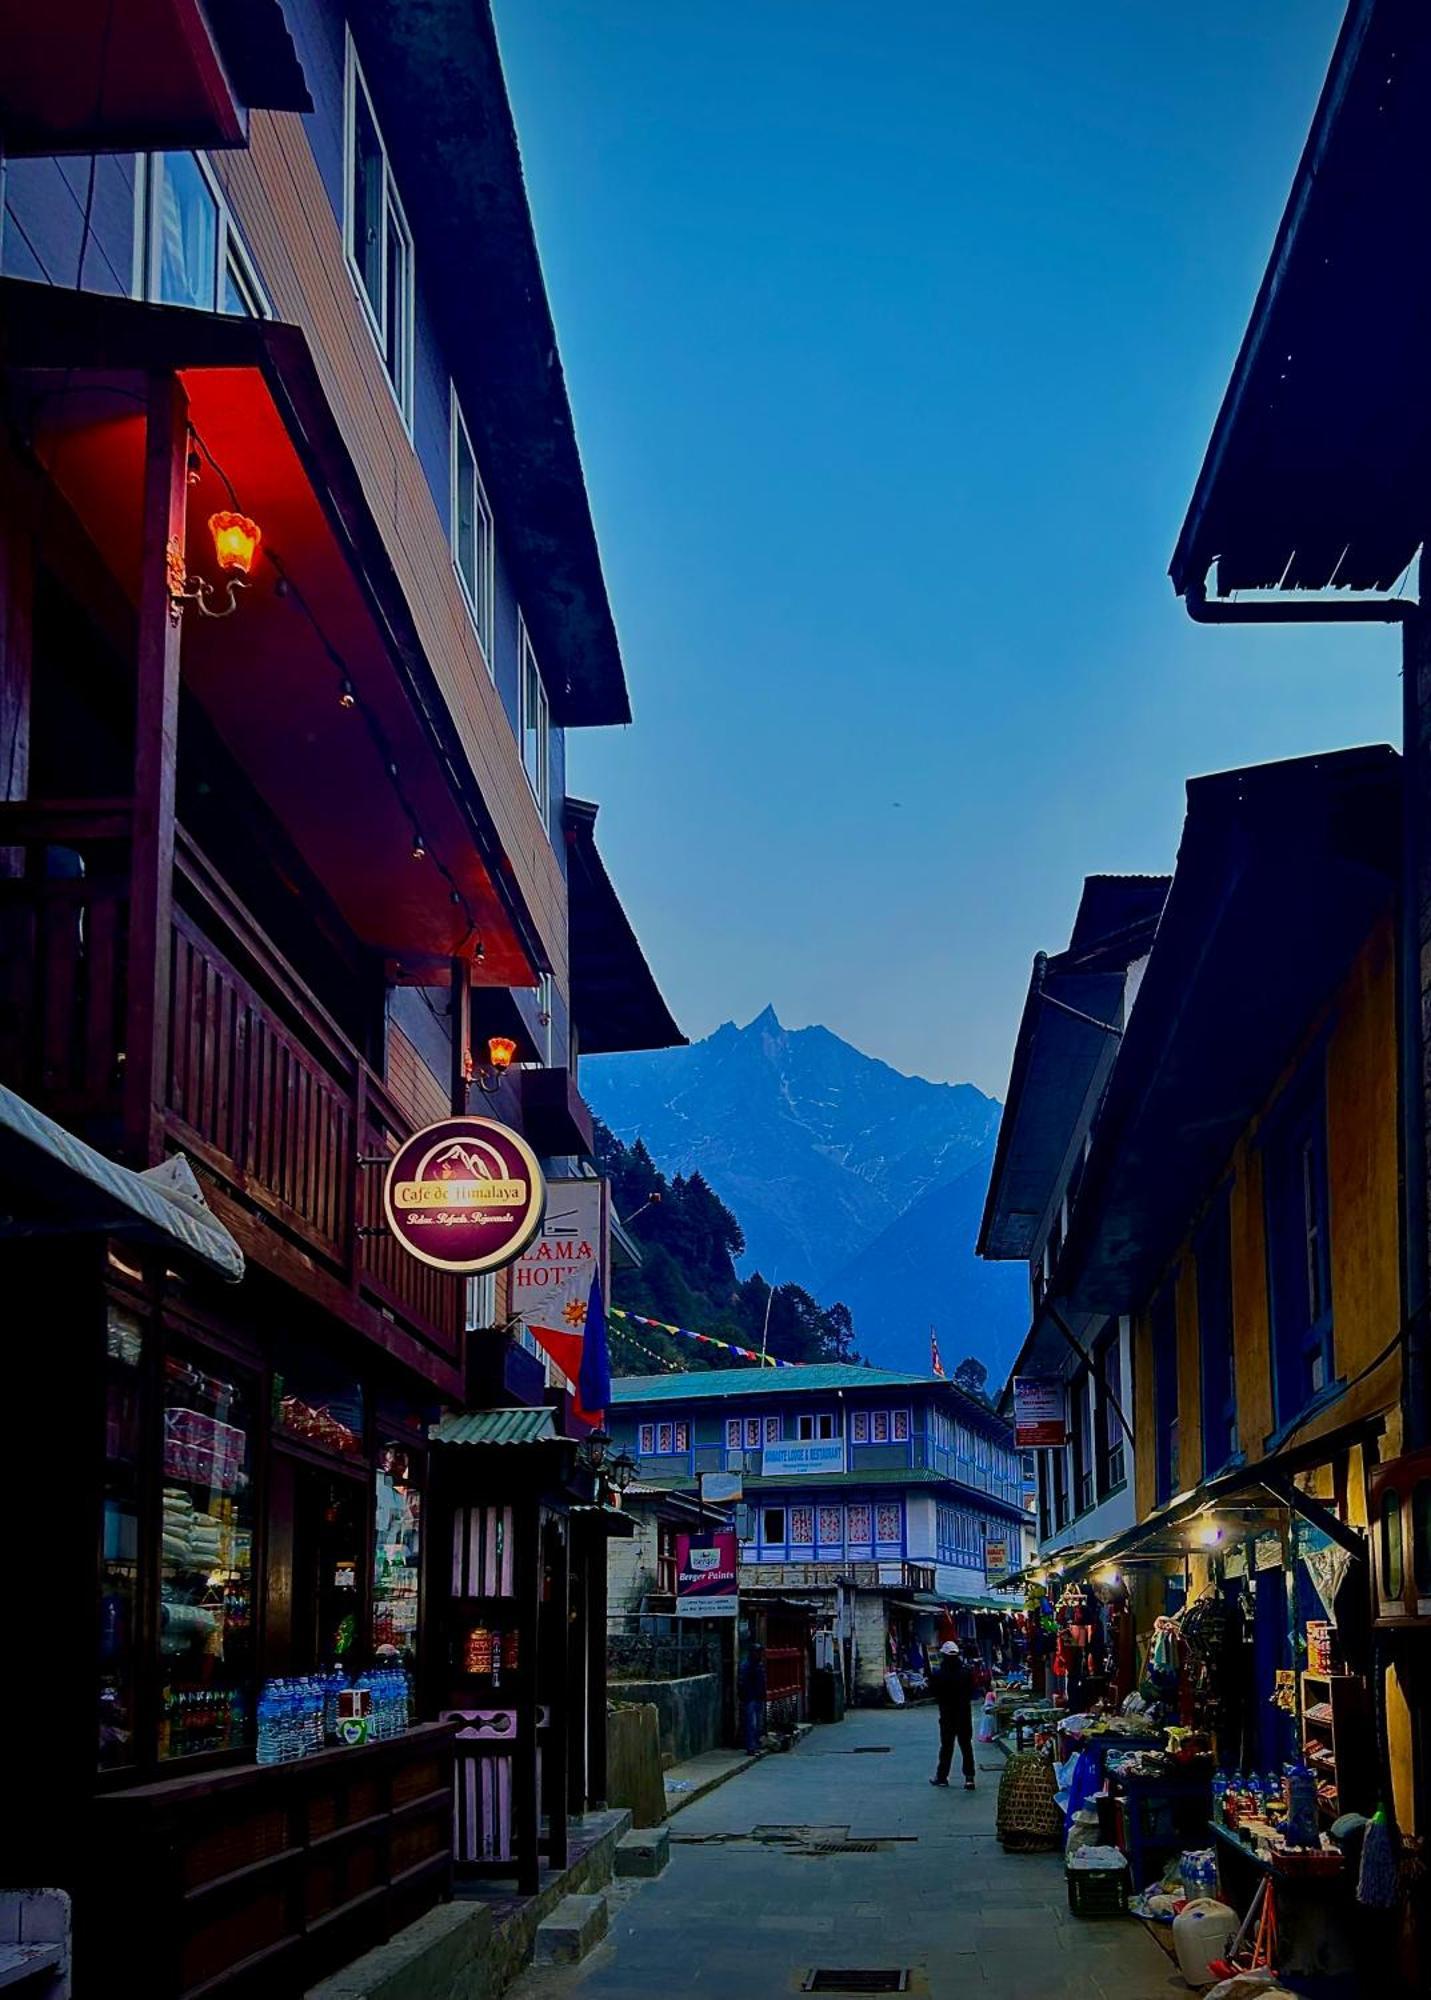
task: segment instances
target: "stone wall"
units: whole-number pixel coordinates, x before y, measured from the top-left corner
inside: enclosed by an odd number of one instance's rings
[[[721,1685],[718,1675],[706,1674],[674,1679],[612,1683],[613,1698],[634,1704],[652,1704],[658,1713],[661,1754],[669,1762],[680,1763],[718,1746],[723,1739]]]
[[[884,1698],[883,1683],[887,1665],[886,1633],[887,1625],[884,1595],[877,1591],[859,1591],[854,1599],[855,1677],[855,1699],[861,1701]]]

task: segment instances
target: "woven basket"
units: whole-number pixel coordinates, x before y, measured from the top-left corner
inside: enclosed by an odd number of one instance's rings
[[[1056,1783],[1052,1767],[1044,1757],[1034,1752],[1018,1752],[1009,1757],[1001,1776],[997,1804],[996,1830],[999,1841],[1007,1850],[1032,1852],[1062,1849],[1064,1838],[1064,1817],[1055,1800]]]

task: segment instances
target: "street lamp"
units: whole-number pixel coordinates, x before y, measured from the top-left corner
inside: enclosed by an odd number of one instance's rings
[[[624,1493],[634,1480],[638,1471],[637,1461],[623,1449],[610,1459],[605,1468],[606,1481],[618,1496]]]
[[[612,1440],[610,1434],[602,1427],[591,1431],[581,1445],[580,1456],[583,1464],[595,1474],[601,1475]]]

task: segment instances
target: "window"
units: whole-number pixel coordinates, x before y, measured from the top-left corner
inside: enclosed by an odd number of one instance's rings
[[[450,531],[454,563],[470,611],[490,676],[495,680],[494,621],[495,593],[495,541],[493,517],[481,480],[466,423],[453,386],[451,393],[451,451],[452,485]]]
[[[481,1331],[493,1327],[496,1321],[496,1272],[490,1271],[467,1278],[467,1331]]]
[[[856,1411],[851,1415],[851,1441],[859,1445],[869,1442],[870,1428],[870,1420],[868,1411]]]
[[[789,1511],[791,1545],[811,1546],[814,1541],[814,1508],[807,1504],[792,1506]]]
[[[111,1301],[108,1308],[105,1373],[105,1464],[102,1502],[101,1589],[101,1658],[97,1758],[101,1770],[134,1764],[138,1754],[136,1734],[136,1611],[139,1600],[142,1408],[145,1327],[138,1315]],[[165,1520],[171,1511],[165,1500]]]
[[[553,1063],[553,979],[551,973],[540,974],[537,991],[539,1042],[542,1063],[549,1068]]]
[[[191,153],[148,155],[135,181],[141,221],[136,233],[136,292],[153,301],[247,317],[267,317],[268,308],[252,266],[219,189],[201,158]]]
[[[672,1453],[674,1446],[674,1434],[672,1424],[668,1422],[659,1424],[657,1430],[657,1452],[661,1455],[668,1455]]]
[[[638,1453],[642,1455],[652,1455],[655,1450],[655,1425],[651,1423],[641,1423],[638,1429]]]
[[[873,1412],[872,1423],[872,1441],[877,1444],[889,1442],[890,1430],[890,1416],[888,1411],[881,1410]]]
[[[1081,1367],[1070,1388],[1070,1421],[1075,1512],[1081,1514],[1093,1505],[1094,1477],[1089,1448],[1089,1386],[1087,1370]]]
[[[1278,1121],[1266,1149],[1264,1178],[1272,1323],[1275,1401],[1278,1424],[1288,1422],[1331,1381],[1332,1329],[1324,1093],[1319,1080],[1303,1086]]]
[[[870,1545],[872,1540],[872,1509],[868,1503],[854,1503],[847,1508],[846,1521],[848,1543],[855,1545]]]
[[[1151,1311],[1151,1333],[1155,1443],[1155,1504],[1160,1505],[1172,1497],[1178,1488],[1178,1341],[1175,1291],[1170,1283],[1158,1297]]]
[[[659,1594],[675,1596],[677,1584],[677,1532],[674,1523],[659,1522],[657,1529],[657,1564],[656,1587]]]
[[[887,1502],[876,1505],[876,1539],[879,1544],[897,1544],[901,1538],[901,1510],[898,1502]]]
[[[688,1451],[690,1447],[690,1436],[688,1422],[678,1421],[673,1424],[673,1448],[677,1453]]]
[[[785,1510],[781,1508],[767,1508],[762,1511],[761,1522],[761,1540],[763,1546],[783,1546],[786,1539],[786,1523]]]
[[[760,1448],[762,1437],[762,1420],[758,1417],[746,1418],[744,1425],[744,1441],[746,1449],[755,1450]]]
[[[421,1491],[417,1479],[417,1454],[402,1442],[389,1442],[380,1449],[376,1471],[373,1561],[373,1646],[391,1645],[410,1657],[416,1650],[419,1598],[421,1514]]]
[[[726,1419],[725,1433],[726,1449],[731,1450],[740,1450],[742,1443],[742,1421],[737,1417]]]
[[[546,693],[524,620],[519,620],[519,692],[520,714],[519,731],[523,763],[544,827],[547,823],[549,803],[549,713]]]
[[[818,1533],[820,1545],[837,1545],[842,1544],[842,1508],[836,1504],[822,1504],[818,1510]]]
[[[1067,1479],[1067,1452],[1060,1448],[1049,1451],[1052,1491],[1053,1527],[1056,1533],[1068,1524],[1069,1517]]]
[[[898,1410],[892,1413],[892,1437],[895,1442],[907,1442],[910,1435],[910,1417],[908,1411]]]
[[[1115,1321],[1112,1327],[1100,1337],[1093,1349],[1097,1386],[1097,1490],[1099,1499],[1107,1498],[1125,1482],[1125,1434],[1118,1412],[1122,1402],[1121,1344],[1119,1323]]]
[[[187,1355],[170,1354],[164,1360],[159,1641],[162,1686],[158,1746],[160,1762],[241,1746],[250,1740],[254,1672],[252,1438],[252,1405],[242,1386]]]
[[[764,1419],[764,1441],[766,1445],[778,1444],[781,1440],[781,1419],[778,1415],[768,1416]]]
[[[350,34],[345,83],[345,249],[367,316],[405,423],[411,429],[413,372],[414,276],[412,241],[396,191],[385,150]]]
[[[1382,1586],[1384,1595],[1391,1598],[1401,1598],[1404,1587],[1401,1502],[1399,1494],[1392,1489],[1383,1494],[1381,1517]]]
[[[1227,1465],[1237,1450],[1234,1348],[1231,1277],[1230,1203],[1224,1190],[1197,1239],[1196,1254],[1204,1476],[1211,1476]]]
[[[803,1413],[797,1417],[797,1435],[800,1440],[833,1439],[837,1434],[833,1412]]]

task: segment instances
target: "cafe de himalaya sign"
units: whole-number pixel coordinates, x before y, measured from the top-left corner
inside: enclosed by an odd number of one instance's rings
[[[389,1231],[409,1254],[433,1268],[452,1273],[473,1274],[501,1268],[518,1258],[541,1227],[548,1193],[538,1161],[520,1134],[499,1122],[477,1115],[440,1120],[408,1138],[388,1164],[383,1185],[383,1214]]]

